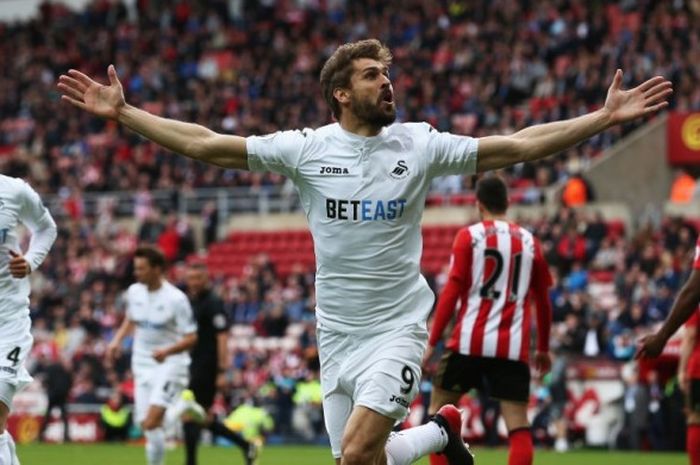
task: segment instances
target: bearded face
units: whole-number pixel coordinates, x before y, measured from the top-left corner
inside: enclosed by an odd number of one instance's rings
[[[393,98],[393,92],[390,86],[381,91],[379,97],[372,97],[368,95],[363,95],[353,92],[350,99],[350,110],[355,114],[358,119],[365,121],[371,126],[382,127],[392,124],[396,118],[396,107]]]

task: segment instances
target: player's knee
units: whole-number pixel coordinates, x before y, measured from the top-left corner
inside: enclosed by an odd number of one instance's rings
[[[370,465],[374,464],[377,452],[365,447],[350,444],[343,448],[342,455],[342,465]]]
[[[157,420],[153,418],[146,418],[141,424],[141,428],[145,431],[149,431],[157,428],[160,426],[160,422]]]
[[[687,423],[690,424],[700,425],[700,412],[696,411],[692,411],[688,413],[687,418]]]

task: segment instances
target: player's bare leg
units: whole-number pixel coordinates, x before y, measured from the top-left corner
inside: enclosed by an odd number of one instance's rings
[[[341,446],[342,458],[336,460],[336,465],[354,465],[358,464],[377,465],[409,465],[424,456],[434,452],[443,452],[451,457],[450,465],[472,465],[473,458],[466,445],[462,442],[460,434],[461,421],[455,406],[447,405],[452,411],[437,412],[437,417],[426,424],[404,430],[397,433],[391,433],[395,420],[362,406],[355,407],[346,425]]]
[[[447,404],[457,404],[462,396],[462,394],[460,393],[448,391],[435,386],[433,388],[431,395],[430,403],[428,411],[429,415],[433,415],[443,406]]]
[[[9,416],[9,408],[4,402],[0,401],[0,434],[4,433],[7,425],[7,421]]]
[[[0,465],[19,465],[19,461],[16,455],[15,446],[13,439],[9,433],[9,431],[6,431],[7,423],[10,411],[9,406],[2,401],[0,401]],[[0,383],[0,391],[2,391],[2,387],[7,387],[6,391],[13,389],[8,386]]]
[[[344,465],[387,465],[384,449],[395,420],[362,406],[358,406],[353,409],[346,425],[341,447],[342,457],[338,463]]]
[[[532,465],[533,461],[533,450],[532,437],[529,422],[527,416],[527,404],[523,402],[519,402],[500,400],[501,412],[506,424],[507,429],[509,433],[509,465]]]
[[[148,465],[162,465],[165,451],[165,434],[162,425],[166,410],[165,407],[157,405],[150,405],[146,417],[141,424],[146,441],[146,454]]]
[[[347,423],[341,447],[342,459],[335,462],[342,465],[410,465],[423,456],[433,452],[445,450],[448,445],[450,431],[450,426],[446,424],[442,426],[436,421],[431,421],[423,425],[407,429],[397,433],[391,433],[395,420],[364,407],[359,406],[354,408],[352,413]],[[467,454],[467,449],[459,438],[459,445]],[[471,465],[471,461],[455,462],[461,465]],[[459,423],[459,413],[456,419]],[[445,422],[441,417],[440,421]]]

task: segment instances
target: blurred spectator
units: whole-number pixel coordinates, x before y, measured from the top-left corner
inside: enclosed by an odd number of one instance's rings
[[[624,424],[621,432],[617,440],[618,446],[624,449],[641,450],[642,442],[649,427],[649,403],[650,397],[646,386],[640,381],[636,368],[628,364],[623,370],[623,380],[625,387],[623,397]]]
[[[580,173],[574,173],[566,182],[562,194],[562,201],[565,206],[570,207],[579,207],[595,199],[592,188],[588,182],[583,177]]]
[[[37,376],[41,378],[43,386],[46,390],[48,401],[46,412],[44,416],[39,434],[39,440],[44,441],[47,427],[53,415],[54,409],[58,409],[60,413],[60,418],[63,424],[63,439],[65,443],[70,443],[69,421],[67,409],[67,403],[72,384],[72,376],[70,363],[67,359],[59,358],[55,361],[50,363],[46,366],[38,366]]]
[[[674,203],[688,203],[694,198],[696,189],[696,180],[685,171],[679,170],[676,174],[672,184],[669,200]]]
[[[269,413],[262,408],[255,405],[252,400],[245,402],[230,413],[224,421],[225,425],[232,430],[241,434],[247,441],[255,443],[259,445],[263,443],[265,435],[272,431],[274,427],[274,422]]]
[[[104,439],[109,442],[118,441],[127,441],[129,432],[131,424],[131,410],[125,405],[122,393],[119,390],[115,389],[107,401],[100,409],[100,420],[105,433]]]

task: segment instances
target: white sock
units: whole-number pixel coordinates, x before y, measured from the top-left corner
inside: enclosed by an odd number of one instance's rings
[[[164,416],[163,423],[167,425],[168,424],[176,423],[180,419],[185,409],[184,402],[180,399],[172,405],[166,409]]]
[[[143,432],[146,440],[146,456],[148,465],[162,465],[165,451],[165,436],[163,428],[157,428]]]
[[[386,445],[385,450],[387,457],[387,465],[409,465],[427,454],[441,451],[446,447],[448,440],[447,434],[436,422],[430,421],[428,423],[395,433],[391,433]]]
[[[8,444],[8,440],[9,434],[6,430],[3,434],[0,434],[0,465],[12,465],[12,459]]]
[[[19,459],[16,454],[16,446],[13,438],[10,433],[6,429],[5,434],[7,438],[7,444],[10,455],[11,460],[10,461],[11,465],[20,465]]]

